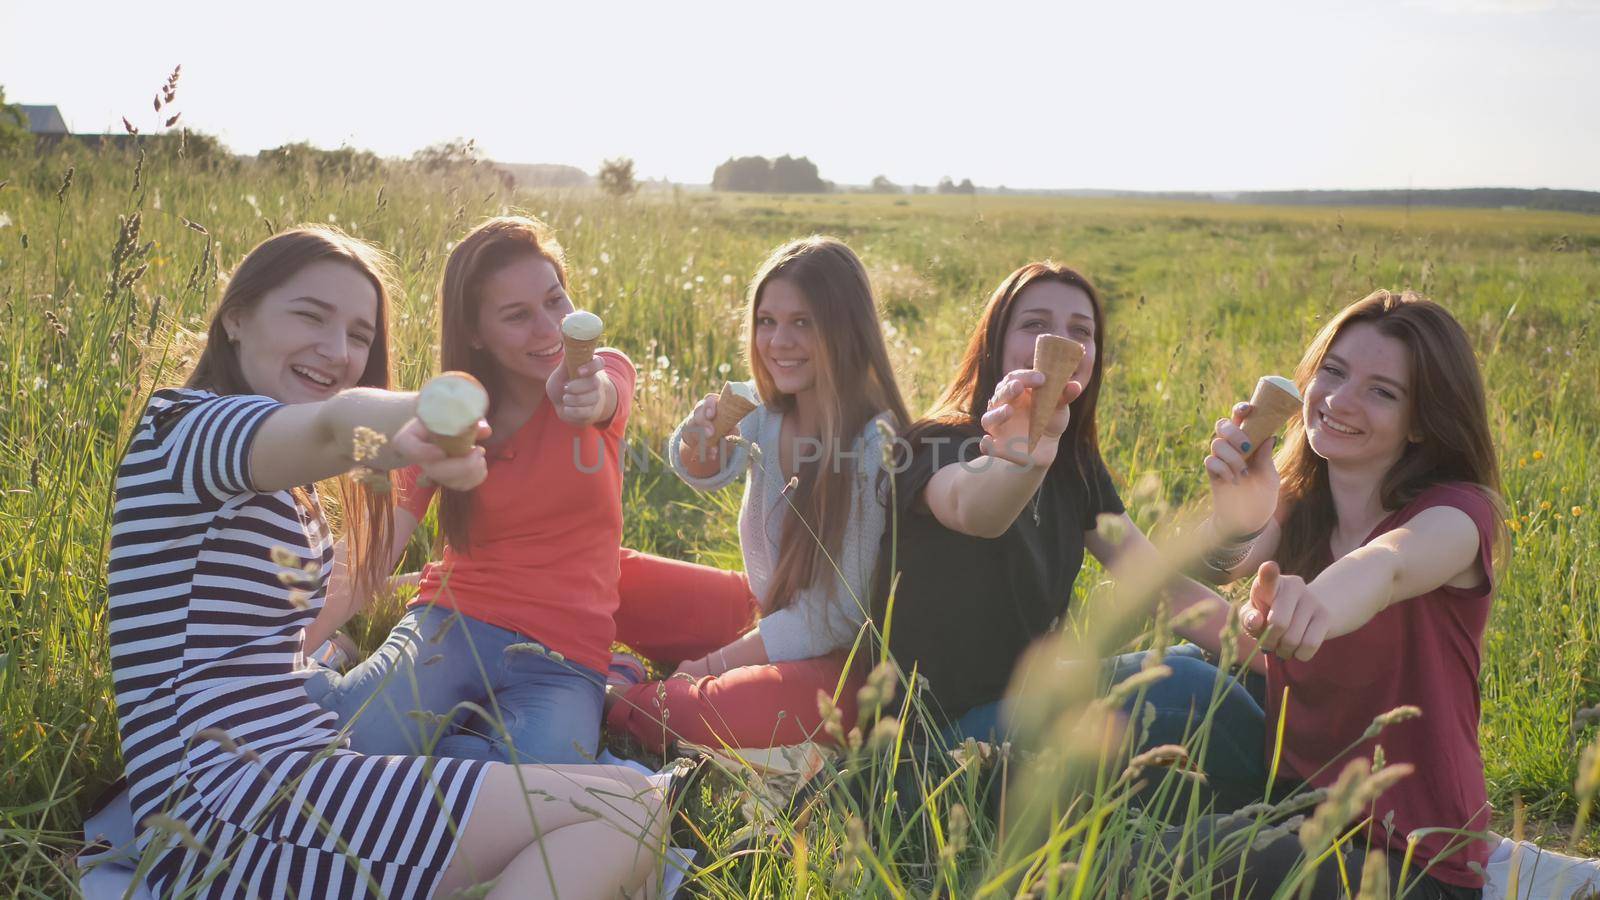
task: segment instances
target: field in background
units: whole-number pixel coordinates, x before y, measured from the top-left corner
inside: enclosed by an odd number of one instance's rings
[[[1204,494],[1200,463],[1211,424],[1265,372],[1291,372],[1306,341],[1328,314],[1377,287],[1415,288],[1450,307],[1472,335],[1485,369],[1510,504],[1513,546],[1487,639],[1482,737],[1492,800],[1505,812],[1517,797],[1552,835],[1574,816],[1577,758],[1595,732],[1574,725],[1575,713],[1600,701],[1600,527],[1596,527],[1600,433],[1600,217],[1503,211],[1276,208],[1180,203],[977,197],[659,195],[622,202],[591,194],[516,194],[471,170],[431,175],[400,168],[355,180],[177,157],[170,145],[145,160],[62,147],[49,156],[0,160],[0,729],[0,883],[51,896],[62,892],[81,808],[120,772],[106,645],[104,570],[111,479],[128,426],[148,385],[179,379],[227,270],[273,229],[301,222],[331,222],[394,253],[399,280],[393,336],[400,384],[413,387],[436,366],[434,288],[450,244],[483,217],[516,209],[549,221],[567,249],[574,301],[606,318],[609,341],[629,353],[641,371],[631,438],[657,446],[694,400],[729,376],[740,376],[743,288],[768,249],[789,238],[819,231],[846,239],[870,267],[912,409],[923,410],[949,373],[984,295],[1016,265],[1042,256],[1068,261],[1092,277],[1109,300],[1108,361],[1101,405],[1101,445],[1142,526]],[[637,468],[626,482],[625,542],[640,549],[737,567],[736,496],[696,497],[654,464]],[[809,876],[802,866],[726,867],[703,882],[712,894],[795,886]],[[824,847],[858,848],[843,822],[821,821],[811,866],[823,867]],[[1087,838],[1074,831],[1061,839],[1068,851]],[[869,864],[857,886],[876,891]]]

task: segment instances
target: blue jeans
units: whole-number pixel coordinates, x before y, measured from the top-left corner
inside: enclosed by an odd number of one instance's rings
[[[338,714],[356,751],[380,755],[418,755],[554,764],[592,762],[597,751],[606,676],[568,660],[556,660],[523,635],[441,607],[418,606],[408,610],[376,653],[342,676],[330,670],[320,671],[305,683],[310,698]]]
[[[1173,671],[1170,676],[1152,684],[1126,702],[1124,709],[1135,732],[1134,754],[1163,744],[1183,744],[1205,717],[1217,693],[1208,739],[1202,751],[1190,744],[1196,765],[1207,774],[1209,794],[1220,810],[1231,810],[1261,800],[1267,776],[1265,765],[1265,718],[1261,703],[1246,685],[1256,686],[1253,679],[1238,680],[1205,661],[1199,647],[1183,645],[1167,649],[1164,661]],[[1006,730],[1003,704],[994,702],[970,709],[941,732],[950,745],[970,736],[982,740],[1003,739]],[[1107,663],[1112,685],[1140,671],[1147,652],[1121,654]],[[1147,730],[1144,726],[1144,704],[1155,709]]]

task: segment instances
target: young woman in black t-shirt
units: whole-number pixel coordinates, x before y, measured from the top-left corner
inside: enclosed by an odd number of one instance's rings
[[[1001,700],[1022,651],[1056,625],[1068,604],[1086,549],[1116,578],[1150,567],[1157,551],[1127,515],[1099,453],[1095,421],[1103,371],[1105,320],[1100,297],[1086,277],[1063,265],[1035,261],[1014,271],[993,291],[952,381],[933,410],[899,441],[895,493],[899,515],[893,572],[886,551],[877,602],[878,626],[889,633],[890,651],[905,672],[915,668],[929,683],[924,699],[940,718],[946,740],[1003,735]],[[1034,392],[1045,380],[1032,366],[1035,342],[1042,333],[1064,336],[1083,345],[1085,354],[1035,448],[1026,448]],[[1170,732],[1181,740],[1196,696],[1209,701],[1217,671],[1189,656],[1175,653],[1167,658],[1175,673],[1145,693]],[[1165,598],[1175,612],[1202,603],[1209,612],[1182,636],[1214,653],[1229,607],[1208,588],[1184,579],[1169,586]],[[1259,721],[1244,717],[1240,729],[1214,728],[1210,755],[1218,759],[1246,758],[1262,737]],[[1255,702],[1232,682],[1227,710]],[[887,584],[897,575],[893,618],[885,630]]]

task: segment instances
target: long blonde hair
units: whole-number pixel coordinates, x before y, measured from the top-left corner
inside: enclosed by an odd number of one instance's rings
[[[391,268],[385,255],[377,247],[330,226],[308,225],[284,230],[253,247],[230,276],[208,326],[205,345],[184,386],[228,396],[255,393],[243,372],[236,346],[229,341],[225,322],[230,313],[248,311],[266,294],[315,261],[332,260],[346,264],[366,278],[375,289],[377,300],[375,328],[365,367],[356,385],[388,389],[391,383],[388,327]],[[357,596],[365,596],[384,582],[389,573],[392,529],[392,499],[387,492],[374,491],[348,475],[337,478],[341,529],[349,554],[347,564]],[[315,508],[308,494],[296,488],[296,502]]]
[[[854,499],[854,467],[843,469],[834,456],[839,448],[852,446],[871,420],[888,412],[897,431],[911,421],[893,373],[867,271],[855,253],[838,240],[818,235],[791,241],[776,249],[757,271],[748,293],[746,358],[764,403],[781,411],[793,412],[797,398],[779,391],[756,349],[756,321],[765,287],[778,279],[793,285],[807,301],[820,353],[814,354],[823,459],[802,464],[791,501],[802,522],[783,529],[768,599],[771,611],[785,607],[802,588],[826,583],[840,554]]]

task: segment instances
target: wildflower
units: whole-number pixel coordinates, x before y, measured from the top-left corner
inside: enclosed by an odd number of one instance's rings
[[[1363,867],[1359,891],[1356,900],[1378,900],[1391,896],[1389,882],[1390,872],[1388,862],[1385,858],[1386,854],[1370,853]]]
[[[725,274],[722,278],[722,283],[725,285],[731,285],[734,281],[734,277],[730,274]]]
[[[1187,750],[1179,744],[1165,744],[1150,749],[1132,758],[1122,774],[1120,779],[1125,782],[1135,780],[1146,768],[1155,767],[1165,768],[1187,762],[1189,758]]]
[[[726,376],[731,370],[731,365],[725,362],[718,365],[717,369],[717,373],[722,376]]]
[[[1518,460],[1518,468],[1526,468],[1529,461],[1527,457],[1523,457]]]
[[[1363,740],[1377,735],[1383,728],[1422,716],[1422,711],[1419,707],[1412,705],[1401,705],[1375,717],[1363,736]]]
[[[1552,504],[1550,501],[1546,500],[1541,502],[1539,507],[1541,511],[1546,511],[1552,508]]]
[[[393,488],[388,473],[368,467],[361,467],[354,472],[354,479],[367,488],[377,494],[386,494]]]
[[[901,724],[896,717],[885,717],[878,720],[867,740],[868,749],[876,751],[892,745],[898,740]]]
[[[1539,450],[1535,450],[1532,454],[1532,460],[1537,461],[1543,460],[1544,456],[1543,452]]]
[[[186,823],[165,813],[155,813],[145,818],[142,823],[144,828],[172,835],[184,846],[193,852],[203,855],[210,856],[210,850],[199,841]]]
[[[283,566],[278,575],[279,582],[288,587],[294,588],[311,589],[315,587],[320,573],[320,564],[315,561],[310,561],[301,566]]]
[[[1577,518],[1584,514],[1581,506],[1576,506],[1576,505],[1570,508],[1570,513],[1573,518]]]
[[[964,805],[957,803],[952,806],[948,815],[947,826],[948,836],[945,851],[952,857],[966,850],[970,828],[970,817]]]
[[[356,426],[353,435],[353,459],[358,462],[375,459],[381,449],[387,442],[387,437],[381,433],[365,426]]]
[[[1585,748],[1579,763],[1579,773],[1575,783],[1575,790],[1577,797],[1581,802],[1586,799],[1600,787],[1600,740]]]
[[[835,704],[831,696],[824,692],[819,690],[817,694],[817,706],[823,725],[823,730],[839,744],[846,744],[846,739],[842,727],[842,713]]]
[[[1096,531],[1099,537],[1112,544],[1121,544],[1126,535],[1125,525],[1120,514],[1106,512],[1098,514],[1096,522]]]

